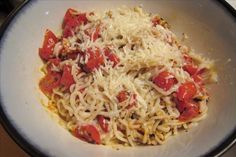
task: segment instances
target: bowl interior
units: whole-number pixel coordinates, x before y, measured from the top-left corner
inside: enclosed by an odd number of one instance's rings
[[[186,1],[146,1],[142,0],[136,1],[105,1],[31,1],[18,13],[12,21],[2,37],[0,51],[1,51],[0,62],[0,79],[2,108],[10,121],[23,137],[38,149],[48,155],[53,156],[98,156],[132,156],[136,157],[147,156],[168,156],[172,157],[185,156],[199,156],[205,154],[215,147],[227,137],[234,129],[236,125],[235,117],[236,109],[236,97],[234,96],[236,92],[236,78],[235,74],[236,68],[236,48],[235,44],[236,38],[236,32],[235,21],[231,15],[217,2],[213,1],[200,1],[196,0]],[[88,144],[73,137],[50,116],[42,106],[41,102],[47,101],[38,88],[38,82],[42,74],[40,70],[42,63],[38,55],[38,49],[42,43],[44,33],[47,28],[59,33],[61,24],[65,11],[69,8],[75,8],[82,11],[91,10],[100,10],[119,7],[123,5],[136,6],[142,4],[146,12],[158,13],[168,21],[172,27],[171,29],[180,37],[183,32],[189,36],[189,40],[185,43],[191,46],[197,52],[216,60],[216,65],[219,77],[218,84],[210,86],[210,93],[209,112],[208,117],[197,126],[193,128],[187,133],[183,132],[176,136],[171,138],[163,146],[151,146],[131,148],[124,148],[117,150],[107,147]]]

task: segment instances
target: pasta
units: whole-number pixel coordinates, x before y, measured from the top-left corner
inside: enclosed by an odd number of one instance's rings
[[[43,93],[49,97],[49,107],[52,111],[59,115],[68,130],[75,136],[84,141],[96,144],[133,146],[140,145],[154,145],[163,144],[170,136],[175,135],[181,130],[185,130],[192,126],[206,117],[208,108],[207,105],[209,98],[205,85],[217,81],[217,76],[214,69],[214,62],[195,53],[188,47],[182,44],[177,38],[174,33],[170,31],[168,23],[159,16],[147,13],[140,7],[130,8],[126,7],[100,12],[89,12],[85,13],[79,12],[73,9],[68,9],[63,20],[61,35],[56,36],[49,30],[46,31],[42,48],[39,49],[39,54],[44,63],[43,70],[45,75],[39,82],[39,86]]]

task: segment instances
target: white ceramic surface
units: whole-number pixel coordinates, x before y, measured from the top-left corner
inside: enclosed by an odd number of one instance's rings
[[[132,157],[161,156],[175,157],[192,156],[200,156],[205,154],[213,149],[218,145],[235,129],[236,123],[235,119],[236,111],[236,78],[235,74],[236,68],[236,41],[236,22],[220,3],[213,1],[198,0],[160,1],[145,0],[133,1],[118,0],[110,1],[106,0],[100,1],[81,1],[44,0],[30,2],[19,11],[6,30],[0,42],[0,84],[1,104],[6,115],[17,130],[26,140],[40,151],[47,155],[52,156],[72,157],[77,156],[87,156],[91,157],[98,156],[113,157],[128,156]],[[192,129],[187,133],[182,133],[168,140],[166,144],[161,146],[151,146],[132,148],[125,148],[118,151],[108,147],[89,144],[81,141],[75,138],[68,132],[53,120],[41,105],[40,101],[43,97],[38,88],[38,82],[41,75],[39,70],[42,63],[38,55],[38,49],[42,43],[44,32],[48,28],[56,32],[59,30],[65,11],[70,7],[85,11],[88,10],[98,10],[118,7],[123,5],[135,6],[142,4],[146,11],[155,13],[158,12],[173,26],[172,30],[180,36],[183,32],[187,33],[190,38],[187,44],[191,45],[196,51],[216,60],[219,77],[219,84],[211,86],[210,93],[211,97],[209,105],[209,114],[206,120],[202,121],[198,126]]]

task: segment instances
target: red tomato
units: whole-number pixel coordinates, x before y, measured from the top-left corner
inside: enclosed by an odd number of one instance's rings
[[[67,38],[68,37],[73,35],[73,32],[76,27],[76,26],[80,26],[81,24],[85,24],[89,21],[88,20],[86,16],[86,13],[79,13],[75,10],[70,8],[71,9],[68,9],[64,17],[62,28],[63,28],[63,37]]]
[[[48,59],[52,57],[53,53],[53,49],[58,40],[56,36],[55,36],[53,32],[47,29],[44,37],[44,40],[42,48],[39,48],[39,55],[41,58],[42,59],[47,61]]]
[[[117,96],[118,101],[121,102],[122,102],[128,99],[128,92],[124,91],[120,91]]]
[[[58,66],[60,64],[61,60],[58,58],[51,58],[53,59],[49,59],[48,62],[47,70],[48,72],[52,72],[52,70],[51,70],[53,66],[54,64],[54,66]]]
[[[78,24],[77,21],[73,20],[69,21],[68,21],[65,26],[63,30],[63,37],[65,38],[69,37],[73,35],[73,32],[75,28]]]
[[[100,33],[100,25],[98,25],[97,24],[96,29],[92,36],[91,37],[92,40],[95,41],[97,41],[95,40],[99,37]]]
[[[92,125],[86,125],[84,126],[80,126],[75,129],[73,133],[74,135],[75,136],[80,139],[86,141],[90,143],[99,144],[101,143],[100,134],[97,129],[97,128]]]
[[[70,59],[75,60],[79,54],[79,52],[71,52],[73,53],[68,53],[66,57],[68,59]]]
[[[198,115],[199,115],[199,108],[198,104],[197,104],[193,102],[187,102],[189,103],[185,103],[184,110],[182,111],[180,117],[179,115],[179,120],[182,121],[187,121],[192,119]]]
[[[67,88],[69,88],[72,84],[76,83],[75,82],[71,73],[71,66],[70,66],[67,65],[63,67],[63,73],[61,79],[60,84],[66,87]]]
[[[53,89],[59,86],[60,84],[61,75],[60,74],[55,72],[50,72],[52,73],[49,73],[44,77],[40,80],[39,85],[40,88],[42,92],[46,95],[51,94]]]
[[[99,49],[94,50],[94,52],[90,47],[87,51],[87,52],[89,56],[87,63],[83,66],[83,70],[88,73],[94,71],[94,70],[99,68],[104,62],[104,59],[102,55],[100,54]]]
[[[193,61],[191,57],[189,55],[185,54],[183,55],[185,62],[189,64],[189,63],[193,63]]]
[[[108,124],[105,118],[103,117],[105,116],[99,115],[97,117],[98,122],[100,126],[104,132],[108,132]]]
[[[198,70],[198,67],[192,64],[187,64],[183,66],[183,69],[187,72],[188,72],[190,76],[194,75],[194,73],[195,75]]]
[[[69,22],[67,21],[72,21],[74,18],[77,13],[78,15],[78,13],[75,9],[69,8],[66,13],[63,20],[62,28],[66,27],[64,26]]]
[[[119,103],[123,102],[128,99],[128,96],[131,95],[130,97],[132,98],[130,98],[129,105],[125,108],[128,109],[129,109],[136,105],[137,97],[136,99],[137,95],[135,94],[130,94],[126,91],[120,91],[117,96],[118,97],[116,97]]]
[[[172,74],[167,71],[164,71],[160,73],[152,79],[155,84],[159,87],[166,91],[168,91],[171,87],[177,83],[177,81],[173,74]]]
[[[191,100],[189,101],[180,101],[176,99],[175,100],[176,106],[177,108],[180,113],[179,120],[181,121],[185,121],[190,120],[195,117],[199,114],[199,105],[195,102]]]
[[[197,90],[195,84],[192,82],[186,82],[182,84],[178,89],[177,94],[177,98],[181,101],[188,101],[194,97],[197,92]]]
[[[83,88],[79,90],[82,94],[85,90],[85,88]]]
[[[97,40],[96,39],[100,36],[100,25],[97,25],[94,33],[93,33],[91,28],[89,29],[87,29],[83,32],[87,35],[88,35],[93,42]]]
[[[80,23],[84,24],[87,24],[88,22],[88,20],[86,16],[86,13],[82,13],[78,14],[76,18],[79,23],[82,24]]]
[[[200,75],[206,72],[208,70],[205,68],[201,68],[203,69],[199,69],[197,72],[198,75]]]
[[[105,48],[104,51],[105,56],[106,56],[109,58],[107,59],[113,62],[113,67],[115,67],[120,61],[120,59],[113,53],[110,52],[112,51],[108,48]]]
[[[126,108],[127,109],[129,109],[136,105],[137,97],[136,93],[135,95],[134,93],[131,97],[129,104]]]
[[[203,84],[203,81],[201,76],[197,74],[193,75],[192,77],[194,81],[195,82],[200,85]]]
[[[160,24],[160,18],[158,17],[154,17],[152,20],[153,25],[155,28],[155,26]]]

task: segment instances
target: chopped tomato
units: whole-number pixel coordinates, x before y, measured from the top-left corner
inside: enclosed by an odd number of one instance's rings
[[[154,17],[152,20],[153,25],[155,28],[155,26],[160,24],[160,18],[158,17]]]
[[[77,57],[79,53],[80,52],[71,52],[73,53],[68,53],[66,58],[69,59],[75,60]]]
[[[75,28],[78,24],[77,21],[73,20],[69,21],[68,21],[65,26],[63,30],[63,37],[65,38],[69,37],[73,35],[73,32]]]
[[[105,48],[104,51],[105,56],[106,56],[109,58],[107,59],[113,62],[113,67],[115,67],[120,61],[120,60],[114,53],[113,54],[109,48]]]
[[[75,83],[74,79],[71,73],[71,66],[66,65],[66,66],[63,67],[63,72],[62,77],[60,83],[62,85],[66,87],[67,88],[68,88],[73,84]]]
[[[84,126],[80,126],[76,128],[73,132],[74,136],[75,136],[80,139],[84,141],[86,141],[90,143],[99,144],[101,143],[100,134],[95,126],[91,125],[86,125]]]
[[[60,74],[55,72],[50,72],[52,73],[49,73],[44,77],[40,80],[39,85],[40,88],[42,92],[46,95],[51,94],[53,89],[58,87],[60,84],[61,75]]]
[[[195,75],[198,70],[198,67],[196,65],[192,64],[187,64],[183,66],[183,69],[187,72],[188,72],[190,76],[194,75],[194,73]]]
[[[167,91],[173,86],[177,83],[177,81],[173,74],[172,74],[167,71],[164,71],[158,74],[158,75],[153,77],[152,79],[155,84],[159,87],[166,91]]]
[[[83,24],[87,24],[88,22],[88,20],[86,16],[86,13],[81,13],[76,16],[78,17],[76,17],[80,24],[82,23]]]
[[[90,28],[84,31],[85,34],[88,35],[93,42],[97,40],[96,39],[100,36],[100,25],[97,25],[94,32],[93,33],[91,28]]]
[[[82,94],[85,90],[85,88],[82,88],[78,90],[81,92]]]
[[[100,33],[99,35],[100,31],[100,25],[98,25],[97,24],[96,29],[92,36],[91,37],[92,40],[95,41],[97,41],[95,40],[99,37]]]
[[[195,84],[192,82],[186,82],[182,84],[178,89],[177,94],[177,98],[181,101],[188,101],[194,97],[197,92],[197,90]]]
[[[137,95],[136,94],[132,94],[129,104],[126,108],[127,109],[129,109],[136,105],[137,97]]]
[[[74,34],[73,33],[73,32],[77,26],[80,26],[81,24],[85,24],[89,21],[88,20],[86,16],[86,13],[79,13],[75,10],[70,8],[71,9],[68,9],[64,17],[63,24],[62,23],[63,33],[63,37],[67,38],[68,37]]]
[[[72,23],[76,24],[80,24],[84,23],[82,24],[87,24],[88,20],[86,16],[86,13],[78,13],[78,11],[73,9],[69,8],[66,13],[64,17],[62,28],[64,28],[67,24],[71,22],[72,25]]]
[[[56,66],[58,66],[60,64],[61,60],[58,58],[52,58],[51,60],[50,58],[48,62],[55,65]]]
[[[137,97],[137,95],[135,94],[131,94],[126,91],[120,91],[117,96],[118,97],[116,97],[119,103],[123,102],[128,99],[129,95],[130,97],[129,105],[125,108],[128,109],[129,109],[136,105]]]
[[[192,77],[194,81],[195,82],[200,85],[203,84],[203,81],[201,76],[197,74],[193,75]]]
[[[48,62],[47,70],[48,72],[52,72],[52,68],[54,66],[52,65],[57,66],[60,64],[61,60],[58,58],[51,58],[53,59],[49,59]]]
[[[181,121],[185,121],[190,120],[198,115],[199,115],[199,105],[197,103],[191,102],[181,102],[181,105],[180,103],[178,109],[181,113],[179,117],[180,122]],[[180,109],[181,107],[181,111]]]
[[[189,64],[189,63],[193,63],[193,61],[191,57],[189,55],[185,54],[183,55],[185,62]]]
[[[70,8],[69,8],[66,13],[63,20],[62,28],[66,27],[65,26],[68,22],[73,20],[76,14],[78,14],[77,10]]]
[[[128,99],[128,92],[124,91],[120,91],[117,96],[118,101],[121,102],[122,102]]]
[[[185,121],[190,120],[195,117],[199,114],[199,104],[198,104],[195,102],[191,100],[187,101],[181,101],[175,98],[174,99],[174,100],[176,104],[176,106],[178,110],[180,113],[179,120],[181,121]]]
[[[107,120],[103,117],[105,116],[99,115],[97,117],[98,122],[100,126],[104,132],[108,132],[108,125]]]
[[[196,66],[193,62],[193,60],[189,55],[185,54],[183,55],[185,62],[185,66],[184,64],[183,69],[191,75],[191,76],[197,73],[198,69],[197,64]]]
[[[198,70],[197,73],[199,75],[200,75],[206,72],[208,70],[206,68],[202,68]]]
[[[99,49],[94,50],[94,52],[90,47],[87,51],[87,53],[89,56],[87,63],[83,66],[83,70],[86,72],[90,72],[94,71],[94,70],[99,68],[104,62],[104,58],[103,57],[101,53],[100,55]]]
[[[47,61],[48,59],[52,57],[53,53],[53,49],[58,40],[56,36],[55,36],[53,32],[47,29],[44,37],[44,40],[42,48],[39,48],[39,55],[41,58],[42,59]]]

